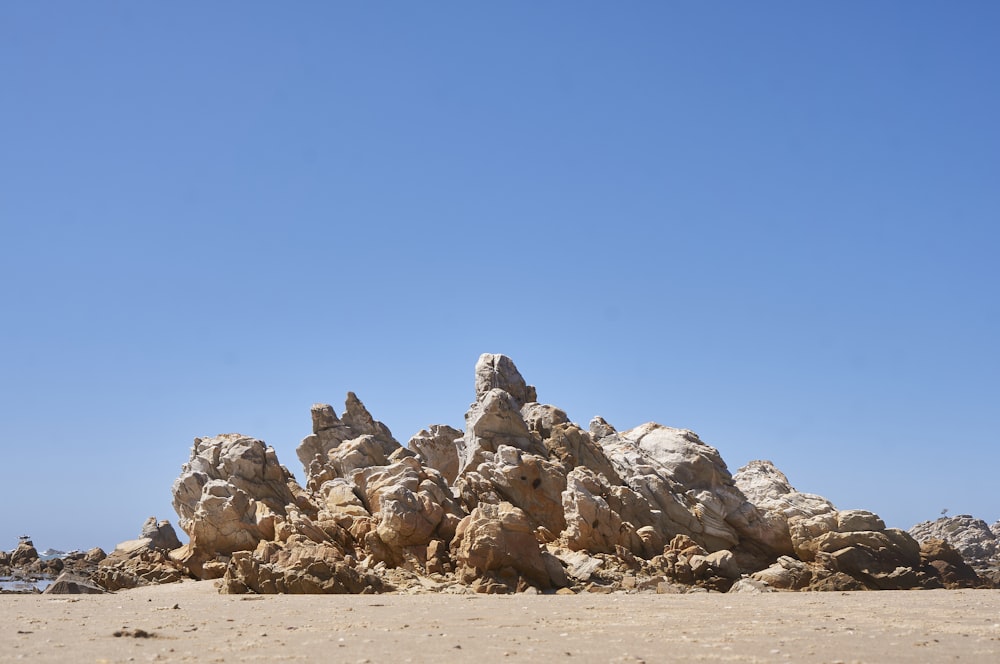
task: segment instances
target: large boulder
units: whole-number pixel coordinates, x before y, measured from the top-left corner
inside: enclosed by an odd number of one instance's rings
[[[385,466],[373,466],[355,471],[351,479],[356,494],[364,507],[372,515],[371,528],[356,528],[352,531],[375,559],[396,566],[404,560],[404,547],[420,547],[425,550],[433,538],[450,541],[460,520],[464,515],[443,478],[436,470],[423,467],[415,457],[405,457],[396,462]]]
[[[165,551],[170,551],[181,547],[182,546],[171,523],[167,520],[158,520],[151,515],[143,525],[139,535],[140,539],[148,539],[151,547]]]
[[[199,577],[205,574],[204,563],[219,556],[227,556],[237,551],[253,550],[261,540],[274,539],[276,517],[284,516],[290,507],[310,503],[287,469],[278,463],[274,450],[259,440],[237,434],[225,434],[212,438],[196,438],[189,462],[183,465],[181,476],[173,484],[173,505],[179,516],[179,526],[189,535],[190,543],[176,552],[174,557]]]
[[[921,561],[935,571],[946,588],[976,588],[984,585],[984,581],[970,565],[966,562],[961,554],[947,540],[930,538],[920,542],[920,553]]]
[[[25,568],[39,561],[39,555],[33,543],[30,539],[22,538],[18,541],[18,545],[11,553],[9,557],[9,565],[12,567],[20,567]]]
[[[43,591],[43,594],[51,595],[56,594],[102,594],[108,591],[84,577],[68,572],[64,572],[51,584]]]
[[[523,511],[509,503],[502,502],[498,505],[482,504],[459,523],[451,549],[451,557],[455,562],[460,580],[483,592],[508,592],[528,586],[544,589],[565,584],[561,563],[543,550],[535,536],[532,520]]]

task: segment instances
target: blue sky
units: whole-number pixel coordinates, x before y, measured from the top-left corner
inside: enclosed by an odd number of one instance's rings
[[[623,430],[650,420],[694,430],[720,451],[733,471],[753,458],[771,458],[800,490],[822,494],[842,508],[869,508],[899,528],[936,517],[943,508],[997,521],[998,405],[1000,146],[1000,10],[993,2],[907,3],[526,3],[7,2],[0,6],[0,442],[3,452],[1,549],[28,532],[42,548],[108,547],[136,535],[148,515],[175,520],[169,491],[194,437],[235,431],[265,439],[301,480],[294,447],[309,431],[312,402],[341,404],[350,389],[403,441],[432,422],[462,427],[479,353],[508,353],[540,394],[584,425],[598,413]]]

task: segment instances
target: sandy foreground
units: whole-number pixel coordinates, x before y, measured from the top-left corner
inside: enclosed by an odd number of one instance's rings
[[[944,661],[1000,662],[1000,591],[906,591],[894,592],[653,595],[649,594],[489,596],[476,595],[246,596],[219,595],[211,582],[187,582],[92,596],[38,596],[0,595],[0,660],[67,661],[79,662],[166,661],[494,662],[661,662],[665,661],[824,662]]]

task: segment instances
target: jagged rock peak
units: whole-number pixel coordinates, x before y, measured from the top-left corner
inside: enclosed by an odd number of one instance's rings
[[[483,353],[477,361],[475,369],[475,389],[477,402],[481,400],[490,390],[498,388],[508,392],[516,400],[519,409],[527,403],[537,401],[537,394],[534,386],[527,385],[511,358],[501,354]]]
[[[388,427],[380,421],[375,420],[354,392],[347,392],[344,414],[339,419],[331,404],[315,404],[311,407],[312,427],[313,433],[302,440],[296,451],[307,475],[312,474],[310,470],[312,464],[318,458],[324,463],[329,452],[339,447],[342,443],[365,436],[372,436],[383,447],[390,451],[399,446]]]
[[[316,403],[311,407],[312,427],[313,433],[316,433],[337,427],[341,422],[332,406],[328,404],[322,404]]]
[[[395,440],[389,428],[381,422],[375,420],[354,392],[347,392],[345,404],[345,411],[342,417],[342,422],[356,432],[375,436],[378,440]]]
[[[589,422],[589,431],[595,440],[601,440],[599,439],[618,433],[614,426],[609,423],[601,416],[596,416]]]

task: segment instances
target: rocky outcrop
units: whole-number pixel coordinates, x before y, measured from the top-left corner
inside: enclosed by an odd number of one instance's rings
[[[485,504],[478,507],[458,525],[450,555],[456,564],[456,572],[460,580],[478,591],[493,593],[523,590],[528,586],[545,589],[568,584],[560,563],[541,547],[535,535],[532,521],[525,512],[509,503],[503,502],[497,505]]]
[[[119,543],[111,553],[106,555],[99,549],[87,553],[86,557],[97,563],[97,567],[89,573],[90,580],[105,591],[114,591],[148,585],[174,582],[191,576],[186,565],[179,560],[171,559],[171,553],[185,551],[169,521],[149,517],[143,525],[138,538]]]
[[[785,476],[768,461],[754,461],[738,471],[735,477],[736,486],[765,514],[764,520],[772,526],[774,532],[787,533],[786,555],[754,577],[787,589],[849,589],[858,584],[867,589],[900,589],[918,587],[940,587],[940,577],[921,561],[919,544],[905,531],[888,528],[879,516],[867,510],[839,510],[829,501],[819,496],[800,492],[793,488]]]
[[[302,536],[297,536],[283,543],[263,542],[253,551],[241,551],[233,555],[223,577],[220,591],[225,594],[238,594],[255,593],[264,594],[285,593],[308,594],[353,594],[381,592],[391,589],[375,575],[356,569],[353,560],[332,543],[318,543]]]
[[[942,517],[934,521],[922,522],[912,527],[909,532],[917,541],[922,543],[934,540],[944,540],[960,554],[962,558],[974,568],[986,570],[1000,567],[1000,537],[994,530],[999,523],[992,528],[984,521],[969,515],[958,515],[949,517]]]
[[[219,579],[225,593],[462,592],[633,592],[836,590],[957,586],[973,582],[948,545],[921,546],[907,533],[887,527],[876,514],[862,510],[840,510],[822,497],[798,492],[770,462],[754,461],[732,476],[718,451],[691,431],[650,423],[622,432],[598,416],[585,431],[557,407],[541,403],[509,357],[484,353],[475,366],[475,400],[466,412],[464,432],[444,425],[428,426],[402,446],[353,393],[348,393],[343,416],[326,404],[312,406],[312,431],[296,449],[307,478],[301,487],[264,442],[234,433],[198,440],[173,489],[179,524],[191,540],[182,547],[166,522],[148,521],[139,540],[123,544],[102,563],[97,577],[107,589],[186,575]]]
[[[927,539],[920,543],[920,556],[923,563],[932,568],[946,588],[976,588],[990,585],[966,562],[961,553],[945,540],[941,539]]]
[[[253,550],[260,541],[274,539],[277,525],[287,514],[288,507],[303,503],[310,510],[312,505],[286,468],[278,463],[274,450],[261,441],[238,434],[226,434],[213,438],[195,438],[190,459],[173,485],[173,505],[179,516],[179,526],[190,536],[190,542],[173,556],[199,576],[206,562],[214,575],[221,575],[225,557],[237,551]]]
[[[547,457],[547,452],[539,437],[532,434],[521,415],[519,402],[510,394],[499,388],[494,388],[485,393],[470,409],[466,415],[466,431],[460,450],[459,474],[476,469],[503,445],[515,448],[543,458]]]
[[[151,515],[144,524],[140,532],[140,539],[148,539],[150,547],[168,552],[181,547],[182,546],[171,523],[167,520],[158,520]]]
[[[338,418],[332,406],[325,404],[313,405],[311,411],[313,433],[303,439],[296,452],[306,470],[308,488],[315,490],[324,482],[337,477],[344,477],[353,470],[386,462],[388,458],[401,447],[386,425],[375,420],[363,404],[353,392],[348,392],[343,416]]]
[[[68,572],[64,572],[57,577],[54,582],[47,587],[43,592],[43,594],[51,595],[56,594],[102,594],[107,591],[90,580],[91,579]]]
[[[497,388],[509,394],[514,401],[518,409],[529,403],[537,401],[536,389],[532,386],[528,385],[510,358],[504,355],[485,353],[479,357],[475,367],[475,392],[477,402],[483,400],[489,392]]]
[[[35,564],[39,561],[39,555],[31,539],[21,538],[18,543],[17,547],[10,553],[8,559],[10,567],[23,568],[27,568]]]
[[[40,555],[29,536],[23,536],[19,538],[17,547],[11,551],[0,551],[0,577],[9,577],[11,581],[17,583],[24,582],[25,588],[34,591],[34,581],[50,578],[61,573],[66,566],[66,562],[62,556],[52,557]]]

